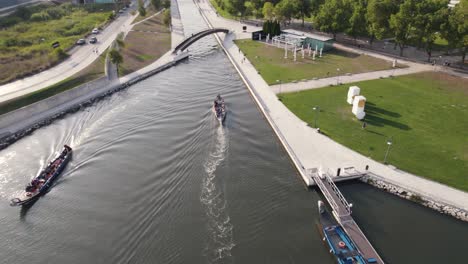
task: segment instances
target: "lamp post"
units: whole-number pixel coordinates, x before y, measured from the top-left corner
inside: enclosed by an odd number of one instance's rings
[[[339,85],[339,80],[340,68],[337,68],[337,74],[338,72],[337,79],[337,85]]]
[[[280,101],[281,99],[279,98],[279,94],[281,94],[282,82],[281,80],[276,80],[277,83],[279,83],[279,90],[278,97]]]
[[[318,112],[320,111],[320,107],[319,106],[315,106],[314,108],[313,106],[313,109],[315,112],[314,124],[314,128],[317,128],[317,124]]]
[[[390,150],[390,146],[391,148],[393,141],[392,143],[392,138],[390,138],[392,137],[388,138],[386,144],[387,142],[387,149],[384,159],[384,164],[388,163],[387,162],[387,158]]]

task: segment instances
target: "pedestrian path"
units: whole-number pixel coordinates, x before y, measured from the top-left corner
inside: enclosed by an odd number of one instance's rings
[[[213,12],[203,12],[212,25],[225,27],[230,29],[234,32],[226,36],[223,43],[225,49],[251,90],[267,119],[272,122],[272,126],[281,141],[285,143],[285,147],[293,160],[297,160],[296,167],[303,173],[308,168],[317,168],[322,166],[336,172],[336,168],[354,167],[363,172],[368,165],[369,170],[388,181],[409,191],[423,195],[433,200],[448,204],[468,211],[468,193],[453,188],[445,185],[398,170],[393,167],[382,164],[351,150],[323,135],[318,133],[292,113],[276,96],[251,63],[246,59],[243,63],[244,56],[239,52],[239,48],[234,44],[233,40],[244,35],[239,32],[239,24],[236,20],[230,23],[225,19],[221,19]],[[202,10],[211,9],[205,0],[198,3]]]

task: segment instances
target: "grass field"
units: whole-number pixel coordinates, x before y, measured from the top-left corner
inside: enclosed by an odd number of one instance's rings
[[[58,83],[37,91],[6,102],[0,104],[0,115],[17,109],[39,101],[47,98],[80,85],[91,81],[104,76],[104,69],[105,59],[107,52],[104,53],[90,65],[86,68],[72,76]]]
[[[383,161],[387,147],[386,142],[388,138],[392,138],[393,143],[387,161],[398,168],[451,186],[468,192],[468,80],[440,73],[429,72],[386,79],[361,82],[356,84],[361,88],[361,94],[367,98],[365,120],[367,127],[362,130],[362,122],[356,119],[351,112],[351,106],[346,103],[347,90],[352,84],[330,87],[280,95],[284,104],[300,118],[313,126],[314,120],[313,106],[320,106],[320,111],[317,123],[321,130],[332,139],[377,161]]]
[[[293,62],[291,50],[288,54],[288,59],[284,59],[284,49],[274,47],[257,41],[247,40],[236,40],[235,42],[250,61],[260,73],[266,82],[270,85],[276,84],[276,80],[280,80],[284,83],[297,80],[330,77],[352,73],[350,74],[390,69],[392,63],[369,56],[356,54],[342,51],[336,49],[329,52],[323,53],[323,58],[316,57],[315,61],[306,54],[303,60],[300,52],[297,53],[297,61]],[[404,65],[398,65],[400,68]],[[340,71],[336,71],[339,67]]]
[[[7,17],[0,18],[0,57],[0,84],[12,81],[17,78],[41,71],[57,63],[61,58],[56,54],[54,48],[50,45],[56,41],[60,42],[60,48],[66,51],[80,38],[89,33],[95,27],[101,26],[106,22],[111,11],[114,5],[93,5],[79,6],[68,4],[64,4],[59,6],[41,5],[28,8],[21,19],[17,13]]]
[[[160,14],[137,25],[133,29],[126,37],[125,42],[125,46],[121,52],[124,60],[123,64],[119,65],[119,71],[121,75],[125,75],[142,68],[152,63],[168,51],[171,49],[171,34],[168,27],[164,25],[162,21],[163,13]]]
[[[132,25],[133,24],[137,23],[153,15],[157,12],[153,5],[150,4],[146,9],[146,10],[147,11],[146,16],[144,16],[139,15],[132,21]]]

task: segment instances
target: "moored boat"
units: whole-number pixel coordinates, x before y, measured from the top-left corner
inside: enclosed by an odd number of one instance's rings
[[[49,190],[52,185],[54,181],[60,174],[63,170],[70,159],[72,152],[72,148],[64,144],[64,150],[53,160],[48,164],[46,168],[39,173],[26,187],[23,193],[18,197],[11,200],[10,205],[13,206],[26,205],[30,203]]]
[[[223,98],[218,94],[214,101],[212,110],[218,120],[221,124],[223,123],[226,117],[226,108],[225,103]]]
[[[361,264],[372,263],[372,259],[369,263],[365,260],[351,239],[346,233],[344,229],[336,222],[328,212],[323,202],[318,200],[319,213],[320,221],[320,231],[323,237],[323,239],[326,243],[330,250],[330,253],[333,254],[339,264]]]

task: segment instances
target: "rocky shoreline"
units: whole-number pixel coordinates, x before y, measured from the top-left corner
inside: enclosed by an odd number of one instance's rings
[[[369,175],[365,175],[359,179],[365,183],[403,198],[417,203],[435,210],[439,212],[453,217],[462,221],[468,222],[468,212],[462,209],[454,207],[450,205],[437,201],[435,201],[428,197],[420,194],[415,193],[405,189],[373,176]]]

